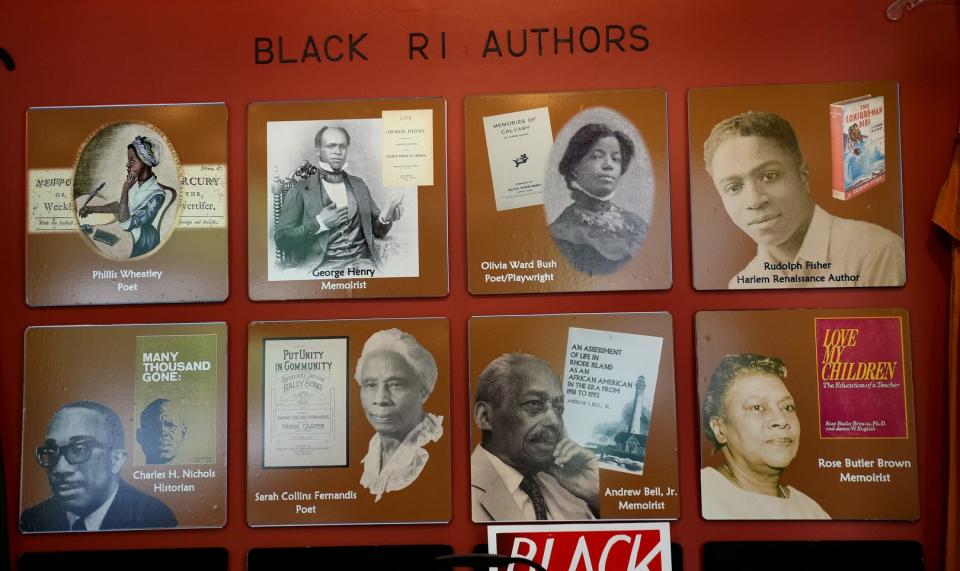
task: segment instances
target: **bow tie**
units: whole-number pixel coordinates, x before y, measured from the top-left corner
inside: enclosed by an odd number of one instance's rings
[[[342,183],[344,182],[344,175],[343,171],[336,171],[334,172],[328,171],[322,168],[318,168],[319,175],[324,182],[335,184]]]

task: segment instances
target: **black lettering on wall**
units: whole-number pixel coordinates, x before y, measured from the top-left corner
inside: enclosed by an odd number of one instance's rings
[[[414,52],[418,52],[422,59],[427,60],[429,59],[428,55],[424,52],[429,43],[429,39],[426,34],[418,32],[412,32],[408,34],[408,60],[412,61],[414,58]]]

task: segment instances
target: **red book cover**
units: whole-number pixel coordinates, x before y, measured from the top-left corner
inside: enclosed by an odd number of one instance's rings
[[[906,438],[907,434],[903,344],[901,334],[902,325],[899,316],[883,317],[816,318],[817,370],[821,438]]]

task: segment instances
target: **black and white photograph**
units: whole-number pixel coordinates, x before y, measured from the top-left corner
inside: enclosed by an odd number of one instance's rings
[[[645,240],[649,228],[654,198],[654,181],[650,155],[638,130],[629,120],[612,109],[601,107],[592,107],[578,113],[563,127],[557,136],[548,163],[544,196],[544,210],[551,237],[568,263],[581,272],[592,276],[614,273],[630,261]]]
[[[424,410],[424,404],[433,392],[438,379],[438,370],[435,358],[413,335],[396,328],[377,331],[366,340],[356,366],[355,379],[360,387],[360,399],[366,419],[374,433],[369,442],[367,453],[362,460],[363,470],[360,482],[379,502],[384,494],[407,488],[419,477],[431,456],[425,447],[443,436],[443,417]]]
[[[99,402],[87,400],[67,403],[60,407],[50,420],[43,441],[35,443],[35,461],[46,473],[50,491],[50,497],[24,510],[20,516],[20,530],[25,532],[90,531],[176,527],[178,523],[173,511],[160,499],[144,493],[129,485],[120,474],[129,455],[123,423],[113,409]]]
[[[599,518],[599,463],[595,454],[568,437],[564,421],[564,395],[561,379],[546,361],[536,356],[523,353],[507,353],[491,361],[480,374],[476,384],[474,420],[482,438],[471,454],[471,494],[473,521],[586,520]]]
[[[267,123],[267,166],[270,190],[267,195],[268,281],[307,280],[343,280],[420,276],[417,187],[388,187],[384,186],[383,118],[312,121],[271,121]]]

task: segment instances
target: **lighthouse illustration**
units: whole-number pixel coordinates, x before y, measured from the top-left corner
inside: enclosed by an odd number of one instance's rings
[[[643,413],[643,398],[646,387],[645,377],[640,375],[635,383],[635,393],[631,411],[626,420],[626,430],[618,433],[614,438],[615,448],[618,455],[644,462],[647,440],[646,431],[644,430]]]

